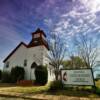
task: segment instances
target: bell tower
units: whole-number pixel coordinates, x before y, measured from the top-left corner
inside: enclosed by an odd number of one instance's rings
[[[43,45],[44,46],[49,50],[48,44],[46,40],[46,35],[43,31],[43,29],[42,31],[39,27],[35,32],[32,33],[32,39],[28,45],[28,47],[32,47],[39,46]]]

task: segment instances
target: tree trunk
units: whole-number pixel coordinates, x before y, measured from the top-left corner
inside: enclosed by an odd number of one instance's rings
[[[56,80],[59,80],[59,70],[56,69],[55,72],[55,76]]]
[[[56,74],[55,75],[56,80],[58,80],[58,76],[60,75]]]

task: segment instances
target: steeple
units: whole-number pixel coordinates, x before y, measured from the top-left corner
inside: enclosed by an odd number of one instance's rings
[[[39,27],[35,32],[32,33],[32,37],[33,37],[37,34],[44,35],[42,36],[46,37],[46,35],[43,30],[42,31]]]
[[[42,31],[39,27],[35,32],[32,33],[32,39],[29,44],[28,47],[33,47],[42,45],[46,47],[48,50],[48,44],[46,40],[46,35],[43,30]]]

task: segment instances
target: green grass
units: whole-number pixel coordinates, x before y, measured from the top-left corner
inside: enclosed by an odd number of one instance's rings
[[[36,93],[43,92],[48,90],[48,86],[39,86],[35,87],[37,86],[24,87],[20,86],[15,86],[17,87],[11,87],[1,88],[0,91],[6,92],[10,92],[21,93]]]
[[[98,81],[96,81],[96,87],[97,87],[95,91],[92,86],[79,86],[75,87],[77,86],[73,87],[67,87],[62,90],[58,90],[53,92],[52,90],[50,93],[50,94],[57,95],[64,95],[71,96],[84,97],[89,97],[89,98],[93,97],[91,98],[96,97],[100,97],[100,80]]]
[[[72,88],[67,88],[63,90],[52,91],[48,91],[50,86],[50,84],[45,85],[47,86],[30,86],[26,87],[20,86],[12,86],[14,87],[10,86],[0,88],[0,92],[7,93],[5,92],[14,93],[23,93],[27,94],[34,93],[32,94],[40,93],[50,95],[61,95],[70,96],[85,97],[100,97],[99,94],[94,94],[96,93],[91,92],[92,88],[90,86],[80,87],[78,89],[76,88],[70,89]],[[100,81],[96,81],[97,91],[99,93],[100,93]]]
[[[100,88],[100,80],[99,80],[95,82],[97,87]]]

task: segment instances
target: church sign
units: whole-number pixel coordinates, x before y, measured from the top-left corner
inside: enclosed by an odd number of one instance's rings
[[[91,69],[75,69],[73,70],[69,69],[71,70],[66,69],[62,69],[61,71],[61,75],[63,84],[68,85],[88,85],[92,86],[96,84],[94,84],[93,74]]]

